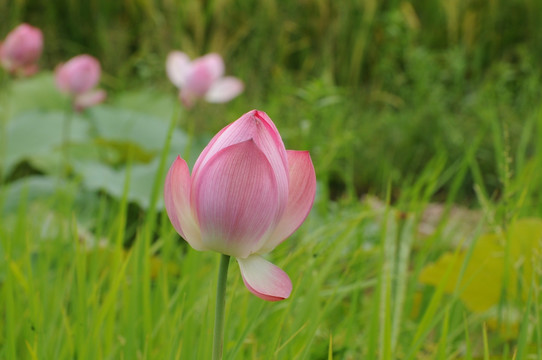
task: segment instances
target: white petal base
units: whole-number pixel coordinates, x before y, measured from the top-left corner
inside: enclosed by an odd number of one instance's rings
[[[278,301],[288,298],[292,289],[292,284],[287,274],[281,269],[258,255],[252,255],[244,259],[237,259],[245,285],[252,293],[261,298],[268,301]]]

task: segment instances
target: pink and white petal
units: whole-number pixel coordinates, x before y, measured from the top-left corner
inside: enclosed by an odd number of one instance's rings
[[[299,151],[287,150],[288,157],[290,184],[288,202],[285,210],[277,226],[262,248],[259,253],[264,254],[272,250],[300,227],[308,215],[313,205],[316,191],[316,182],[315,171],[308,151]]]
[[[187,76],[190,70],[191,66],[190,58],[185,53],[178,51],[173,51],[168,54],[166,62],[166,72],[170,80],[177,88],[181,88],[185,85]]]
[[[215,81],[211,86],[205,96],[206,101],[213,103],[223,103],[227,102],[231,100],[240,94],[244,89],[244,85],[242,81],[237,78],[233,77],[225,77]]]
[[[215,81],[217,81],[222,75],[224,71],[224,64],[220,55],[212,53],[194,60],[191,65],[190,70],[186,76],[186,80],[183,86],[190,90],[189,91],[197,96],[202,97],[207,93]]]
[[[224,75],[225,67],[224,62],[222,58],[219,54],[215,53],[210,53],[198,59],[208,70],[212,76],[213,82],[220,78]]]
[[[166,210],[169,218],[176,231],[196,250],[207,250],[201,240],[201,236],[199,228],[195,220],[190,203],[191,180],[189,170],[186,162],[178,156],[170,168],[166,177],[164,189],[164,198]]]
[[[207,155],[210,153],[213,155],[216,154],[215,147],[214,145],[221,136],[230,126],[235,123],[230,123],[219,131],[210,141],[200,154],[192,170],[192,178],[194,178],[198,172],[201,165],[207,162],[207,159],[211,157]]]
[[[253,110],[242,116],[237,120],[229,125],[215,136],[204,150],[196,162],[193,171],[193,179],[198,177],[199,169],[205,166],[208,161],[213,158],[215,154],[228,146],[252,139],[258,147],[264,154],[272,167],[278,188],[278,193],[281,211],[281,213],[286,205],[288,194],[288,165],[286,151],[280,135],[272,121],[263,111]]]
[[[292,284],[290,279],[286,273],[281,269],[258,255],[252,255],[246,259],[237,258],[245,286],[255,295],[265,300],[272,301],[277,301],[285,299],[290,296],[292,289]]]
[[[74,105],[77,110],[81,110],[103,102],[106,98],[106,92],[103,90],[94,90],[76,96]]]
[[[191,67],[189,72],[186,77],[184,88],[188,90],[195,95],[199,97],[203,97],[210,88],[215,80],[213,75],[212,70],[205,66],[205,64],[201,62],[194,61]]]
[[[55,71],[56,82],[57,86],[61,91],[69,93],[73,95],[81,95],[93,89],[98,84],[101,74],[101,67],[99,61],[91,55],[83,54],[74,57],[65,63],[57,67]]]
[[[231,256],[244,258],[258,251],[274,227],[279,210],[277,187],[272,168],[264,155],[252,140],[244,142],[227,147],[215,155],[201,170],[197,178],[193,178],[193,183],[191,203],[196,212],[201,231],[202,241],[206,248]]]

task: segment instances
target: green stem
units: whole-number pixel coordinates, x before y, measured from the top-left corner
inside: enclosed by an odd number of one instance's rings
[[[222,355],[224,335],[224,320],[225,298],[227,278],[230,256],[222,254],[219,267],[217,289],[214,332],[213,343],[213,360],[218,360],[222,359]]]
[[[196,123],[193,119],[189,119],[187,126],[188,127],[187,132],[188,139],[184,150],[183,157],[187,162],[190,162],[191,150],[195,139],[196,127]]]
[[[4,172],[6,164],[7,156],[7,125],[9,113],[8,108],[11,89],[10,78],[6,71],[2,71],[0,68],[0,184],[3,183],[4,177],[6,175]]]
[[[66,179],[69,174],[70,161],[69,156],[69,145],[70,139],[71,125],[73,117],[73,106],[70,100],[69,107],[66,111],[64,115],[62,131],[62,140],[61,148],[62,146],[61,159],[62,157],[61,163],[60,178]]]

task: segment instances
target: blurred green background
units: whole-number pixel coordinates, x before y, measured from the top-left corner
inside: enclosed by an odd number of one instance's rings
[[[521,159],[514,163],[514,172],[519,174],[533,151],[533,142],[540,137],[541,130],[536,130],[536,120],[540,113],[542,48],[542,2],[535,0],[444,0],[396,1],[312,0],[284,2],[276,0],[251,1],[217,0],[213,1],[135,0],[114,1],[104,0],[76,1],[4,0],[0,5],[0,34],[5,34],[23,20],[44,30],[46,45],[41,67],[53,69],[56,64],[80,53],[91,53],[102,62],[104,73],[102,84],[112,95],[138,88],[145,88],[172,95],[174,90],[165,75],[164,64],[169,50],[179,49],[194,57],[213,51],[224,56],[228,74],[240,77],[246,84],[246,92],[232,104],[197,110],[211,133],[252,108],[264,110],[282,127],[288,128],[284,135],[288,148],[308,148],[316,159],[320,180],[326,182],[330,197],[355,196],[370,192],[382,195],[389,184],[413,181],[433,158],[452,171],[468,150],[472,152],[481,177],[490,194],[499,188],[499,158],[503,146],[510,149],[509,157]],[[457,200],[469,203],[473,196],[473,175],[469,172],[457,191]],[[436,195],[449,193],[449,185],[443,183]],[[495,134],[506,133],[506,139],[496,139]]]

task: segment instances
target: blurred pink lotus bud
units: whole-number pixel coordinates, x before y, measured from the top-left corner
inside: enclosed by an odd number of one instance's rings
[[[0,44],[0,62],[5,69],[10,72],[26,76],[31,75],[38,71],[37,62],[42,53],[43,45],[43,36],[41,30],[24,23],[11,31],[6,37],[3,43]]]
[[[220,55],[212,53],[191,61],[185,53],[178,51],[173,51],[168,56],[166,63],[166,70],[169,78],[174,85],[180,90],[179,97],[185,106],[191,107],[198,98],[203,98],[207,101],[213,103],[222,103],[230,101],[237,96],[243,91],[244,87],[243,83],[238,79],[234,77],[223,77],[224,71],[224,63]]]
[[[106,97],[105,91],[93,89],[97,86],[100,79],[101,73],[101,69],[99,61],[95,58],[85,54],[74,57],[67,62],[58,66],[55,71],[55,79],[57,88],[62,92],[71,95],[74,99],[74,107],[79,111],[83,109],[97,104],[103,101]]]
[[[254,109],[223,129],[210,141],[197,160],[191,174],[185,161],[178,156],[169,170],[165,183],[164,195],[166,208],[170,221],[178,233],[196,250],[210,250],[235,257],[238,261],[245,285],[253,293],[264,300],[275,301],[289,297],[292,287],[291,281],[285,272],[262,257],[291,235],[304,221],[313,205],[316,187],[315,171],[308,151],[286,150],[274,122],[263,112]]]

